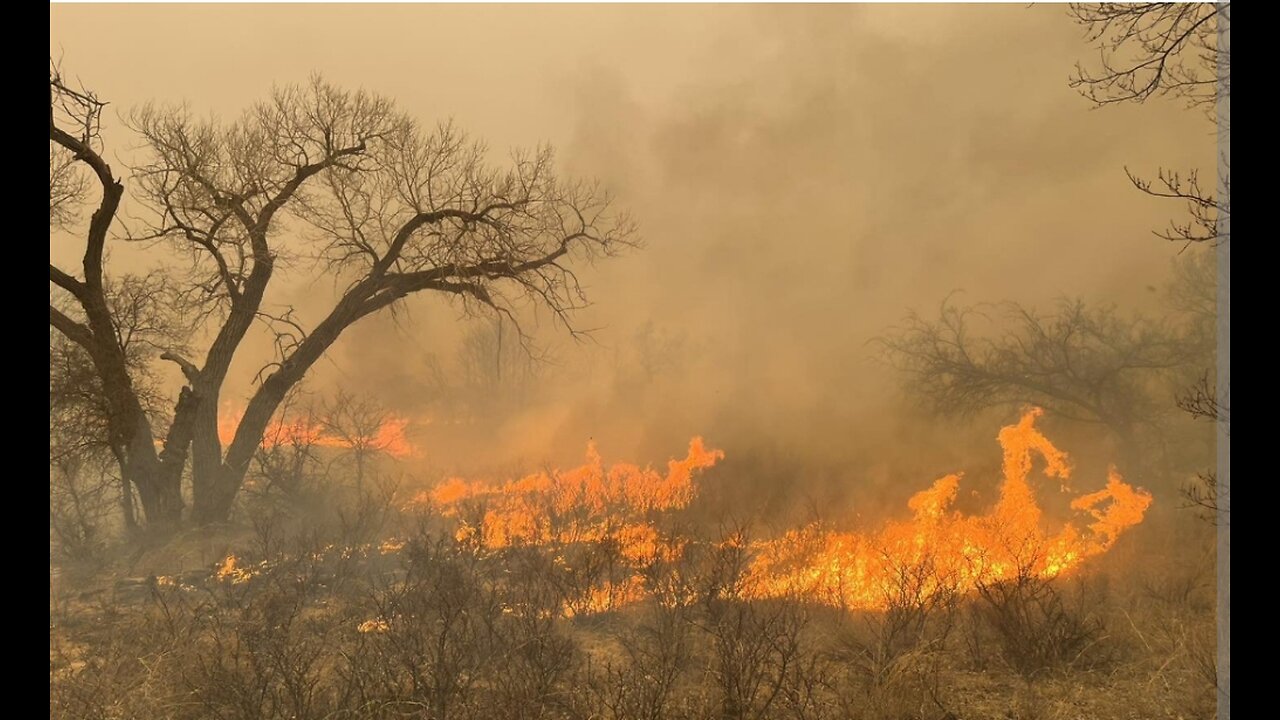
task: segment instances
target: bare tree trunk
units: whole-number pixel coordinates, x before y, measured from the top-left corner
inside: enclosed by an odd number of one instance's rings
[[[227,521],[230,517],[235,498],[247,470],[236,471],[224,463],[219,463],[215,467],[203,469],[204,482],[202,491],[199,495],[193,494],[192,520],[198,524],[203,525]]]
[[[220,391],[236,351],[255,318],[267,285],[273,273],[273,262],[265,252],[264,228],[254,228],[255,265],[246,283],[244,291],[233,304],[227,319],[208,350],[204,365],[193,379],[193,387],[202,400],[193,413],[192,463],[192,493],[193,509],[197,522],[205,523],[225,520],[230,510],[229,500],[222,498],[226,491],[222,443],[218,433]],[[248,458],[234,483],[237,490],[248,464]],[[262,440],[260,434],[253,446],[255,451]]]
[[[110,413],[114,447],[122,448],[117,454],[122,473],[122,484],[136,488],[148,528],[163,532],[174,531],[180,521],[183,508],[181,492],[181,473],[186,457],[186,448],[189,438],[176,418],[162,453],[157,454],[149,420],[132,390],[121,367],[121,377],[104,372],[103,379],[109,398],[116,395],[115,406],[121,409]],[[178,418],[184,406],[188,407],[195,401],[186,389],[180,396]],[[131,513],[133,497],[128,497]]]
[[[138,496],[146,518],[148,530],[164,533],[171,532],[176,529],[181,520],[183,505],[180,482],[180,473],[174,473],[156,458],[138,463],[133,463],[128,473],[130,480],[138,489]]]
[[[192,488],[193,519],[202,524],[226,520],[227,513],[209,513],[209,509],[220,505],[219,487],[222,482],[223,463],[221,442],[217,432],[218,414],[217,390],[213,389],[211,401],[204,403],[195,414],[195,431],[192,444]]]
[[[122,475],[120,479],[121,495],[121,506],[123,519],[126,530],[130,533],[135,532],[138,528],[134,505],[134,499],[131,482]]]
[[[183,387],[179,395],[173,420],[160,453],[156,453],[149,421],[139,406],[137,410],[138,429],[134,434],[126,456],[126,475],[137,489],[148,527],[163,533],[175,530],[181,521],[184,504],[181,490],[182,480],[194,428],[194,414],[201,404],[197,395],[188,387]]]
[[[215,469],[212,462],[201,463],[199,470],[193,466],[193,489],[197,484],[202,488],[198,494],[193,491],[193,519],[200,525],[227,520],[254,455],[260,446],[270,421],[292,387],[301,380],[309,369],[328,349],[348,326],[369,312],[361,307],[362,298],[347,296],[299,345],[277,370],[266,377],[252,396],[236,430],[235,436]],[[216,442],[216,410],[213,431]],[[208,432],[207,424],[201,430]]]
[[[133,486],[126,471],[125,457],[121,449],[112,445],[111,450],[120,472],[120,496],[122,516],[126,531],[132,535],[138,528],[134,502]]]
[[[254,453],[260,447],[268,424],[290,388],[302,377],[302,372],[282,373],[278,371],[266,379],[252,398],[237,428],[235,437],[224,455],[204,452],[193,458],[193,521],[203,525],[227,520]],[[215,414],[212,443],[207,436],[202,439],[207,448],[217,442]],[[211,432],[205,426],[202,433]],[[201,440],[193,444],[201,446]]]

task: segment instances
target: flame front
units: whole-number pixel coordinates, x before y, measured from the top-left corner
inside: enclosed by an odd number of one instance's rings
[[[814,524],[744,546],[750,560],[740,586],[745,598],[794,597],[847,609],[887,609],[909,592],[918,598],[940,591],[964,594],[986,583],[1021,577],[1053,577],[1074,570],[1089,558],[1106,552],[1127,529],[1141,522],[1153,499],[1149,493],[1126,484],[1113,467],[1104,489],[1074,498],[1069,507],[1088,518],[1081,526],[1068,521],[1055,531],[1048,531],[1029,478],[1038,458],[1043,464],[1043,473],[1066,489],[1072,470],[1068,456],[1053,445],[1035,426],[1043,411],[1034,407],[997,436],[1003,451],[1003,477],[997,501],[985,515],[965,515],[953,509],[963,475],[946,475],[909,499],[910,519],[891,521],[874,533],[839,532]],[[622,564],[636,573],[593,586],[565,608],[568,615],[614,609],[652,594],[639,570],[654,561],[678,561],[692,540],[661,534],[654,521],[664,513],[687,507],[696,496],[695,472],[714,466],[725,455],[695,436],[684,459],[669,461],[666,474],[629,464],[605,466],[593,443],[589,445],[585,464],[569,470],[541,472],[503,483],[452,478],[415,496],[409,503],[411,509],[434,511],[455,523],[455,539],[491,550],[516,546],[563,547],[592,543],[612,543]],[[742,548],[741,537],[727,542]]]
[[[1071,508],[1089,513],[1093,521],[1082,530],[1068,522],[1056,532],[1047,532],[1028,479],[1037,455],[1045,462],[1045,475],[1067,482],[1072,472],[1067,457],[1034,427],[1041,410],[1033,407],[1016,424],[1003,428],[998,438],[1004,452],[1003,479],[997,504],[985,515],[967,516],[952,510],[962,475],[947,475],[909,499],[912,520],[891,522],[875,534],[840,533],[809,526],[759,544],[746,581],[747,595],[757,597],[799,596],[850,609],[883,609],[894,603],[904,591],[921,598],[941,589],[964,594],[983,584],[1025,576],[1052,577],[1074,569],[1087,559],[1107,551],[1125,530],[1141,522],[1152,500],[1151,494],[1126,484],[1112,467],[1105,489],[1073,499]]]
[[[586,463],[572,470],[535,473],[511,482],[493,483],[452,478],[431,490],[417,494],[409,504],[414,509],[434,509],[458,522],[457,539],[475,541],[490,549],[522,545],[568,544],[609,540],[617,542],[622,556],[635,562],[677,552],[648,521],[650,515],[685,507],[695,498],[694,472],[710,467],[723,457],[723,451],[707,449],[701,437],[694,437],[683,460],[670,460],[665,476],[652,469],[621,463],[606,468],[593,442],[588,446]],[[473,505],[483,512],[474,518],[468,511]]]

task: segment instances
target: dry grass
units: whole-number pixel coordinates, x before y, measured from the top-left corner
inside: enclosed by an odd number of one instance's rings
[[[821,720],[852,717],[873,720],[1070,720],[1214,717],[1212,563],[1184,561],[1132,569],[1134,554],[1093,566],[1078,576],[1049,582],[1027,578],[964,596],[936,590],[924,594],[909,572],[884,613],[850,613],[790,599],[752,600],[735,590],[744,565],[740,545],[692,544],[681,561],[646,568],[648,581],[665,592],[613,612],[569,617],[564,611],[590,583],[611,578],[612,565],[588,562],[609,548],[552,547],[487,550],[455,541],[433,521],[400,517],[375,497],[345,505],[326,522],[297,522],[278,512],[260,513],[243,528],[193,532],[161,546],[125,553],[104,565],[64,567],[51,587],[50,676],[51,718],[294,719],[374,718],[628,720]],[[215,578],[216,563],[234,552],[237,570]],[[380,540],[394,535],[404,547],[384,553]]]

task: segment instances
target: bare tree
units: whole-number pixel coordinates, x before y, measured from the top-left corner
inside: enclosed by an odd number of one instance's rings
[[[1087,39],[1098,47],[1101,58],[1095,71],[1078,65],[1071,84],[1097,106],[1131,102],[1141,103],[1158,96],[1181,97],[1190,108],[1203,110],[1217,127],[1221,147],[1216,188],[1201,182],[1198,171],[1177,172],[1160,167],[1154,180],[1143,178],[1125,168],[1132,183],[1145,194],[1184,202],[1186,214],[1155,235],[1185,245],[1202,243],[1217,247],[1230,241],[1230,59],[1229,32],[1231,3],[1072,4],[1072,17],[1087,30]],[[1218,374],[1207,371],[1180,395],[1178,405],[1193,417],[1219,422],[1229,437],[1229,382],[1218,383]],[[1200,473],[1201,483],[1186,489],[1189,501],[1215,518],[1229,488],[1218,483],[1215,471]],[[1216,282],[1210,284],[1208,308],[1217,309]],[[1229,265],[1217,274],[1229,278]]]
[[[1092,70],[1079,63],[1071,84],[1097,105],[1144,101],[1154,96],[1171,95],[1182,98],[1194,107],[1212,106],[1219,96],[1219,68],[1229,71],[1229,50],[1220,53],[1217,41],[1218,22],[1229,22],[1230,2],[1222,3],[1071,3],[1070,12],[1075,21],[1086,28],[1088,41],[1097,45],[1100,54],[1098,68]]]
[[[385,99],[362,91],[347,92],[316,78],[306,85],[279,88],[232,123],[198,121],[185,109],[144,106],[128,116],[128,124],[142,139],[143,158],[134,169],[135,188],[142,203],[153,211],[146,227],[131,229],[133,240],[168,241],[190,258],[184,294],[211,340],[198,363],[173,350],[161,355],[181,367],[185,380],[161,453],[156,455],[151,425],[131,389],[131,378],[119,348],[110,340],[115,320],[103,300],[103,250],[124,189],[101,156],[97,128],[103,104],[89,93],[69,89],[55,70],[51,72],[51,139],[94,172],[105,192],[88,230],[83,280],[51,265],[51,281],[84,307],[87,323],[76,322],[51,306],[51,324],[91,352],[112,405],[119,445],[130,445],[128,476],[163,476],[140,482],[149,518],[175,520],[182,507],[178,478],[191,447],[194,520],[208,522],[226,518],[271,418],[287,394],[349,326],[418,292],[433,291],[462,302],[465,308],[485,307],[514,319],[520,298],[549,311],[574,333],[569,317],[587,301],[573,268],[635,244],[628,219],[611,214],[609,199],[594,185],[562,181],[554,175],[551,150],[515,155],[507,170],[488,165],[485,148],[448,124],[425,130]],[[217,431],[219,398],[233,357],[255,322],[274,332],[279,356],[263,371],[230,443],[224,448]],[[290,310],[264,307],[267,288],[285,260],[307,256],[343,285],[335,303],[314,326],[305,329]]]
[[[637,329],[631,340],[635,363],[637,367],[639,380],[646,384],[666,375],[676,372],[687,359],[690,350],[688,337],[682,331],[676,332],[656,326],[651,319]]]
[[[100,505],[89,498],[116,498],[126,532],[138,529],[135,488],[127,474],[127,449],[112,441],[113,409],[105,393],[92,356],[83,347],[51,327],[50,332],[50,416],[51,514],[68,508],[78,514],[89,505]],[[163,310],[170,295],[162,277],[153,274],[144,276],[129,275],[104,282],[103,295],[116,323],[114,340],[133,379],[132,390],[151,422],[163,422],[167,401],[151,363],[160,346],[179,346],[183,329],[177,318]],[[70,302],[59,302],[68,317],[78,316],[76,304]],[[167,316],[173,323],[167,325],[156,321]],[[85,529],[83,521],[76,524]]]
[[[369,463],[378,455],[391,449],[392,439],[385,434],[385,429],[392,416],[384,407],[369,398],[360,398],[340,390],[330,401],[323,403],[317,416],[318,425],[327,435],[341,444],[347,451],[355,466],[355,481],[358,492],[363,490]]]
[[[312,489],[312,482],[317,474],[318,456],[317,447],[321,425],[313,405],[296,402],[298,385],[278,410],[276,420],[264,434],[263,441],[255,455],[251,473],[256,485],[255,489],[265,496],[275,491],[281,493],[290,500],[300,500]]]
[[[1105,426],[1121,447],[1124,467],[1141,467],[1136,443],[1139,429],[1156,421],[1164,405],[1159,376],[1197,360],[1196,344],[1169,324],[1121,316],[1113,307],[1090,308],[1081,300],[1061,300],[1053,312],[1041,313],[1013,302],[995,306],[958,307],[947,300],[942,303],[936,321],[911,312],[903,326],[880,338],[889,362],[905,374],[907,388],[942,413],[963,415],[994,407],[1033,404],[1049,409],[1057,416]],[[984,329],[973,321],[989,321]]]
[[[1215,253],[1202,250],[1182,254],[1175,266],[1175,276],[1169,287],[1169,298],[1173,308],[1187,318],[1192,335],[1201,339],[1203,362],[1195,367],[1189,367],[1175,398],[1176,406],[1194,420],[1216,423],[1229,438],[1230,431],[1230,384],[1219,386],[1216,352],[1218,327],[1218,265]],[[1212,522],[1226,522],[1229,511],[1227,496],[1229,489],[1226,485],[1219,486],[1216,469],[1201,470],[1182,490],[1186,506],[1200,510],[1204,518]]]
[[[1099,49],[1099,59],[1094,69],[1078,63],[1071,84],[1097,106],[1146,101],[1157,96],[1171,96],[1183,99],[1190,107],[1202,110],[1219,125],[1219,132],[1229,133],[1226,117],[1221,117],[1216,104],[1230,93],[1230,49],[1219,44],[1219,28],[1230,21],[1230,2],[1220,3],[1078,3],[1070,5],[1073,19],[1086,29],[1087,39]],[[1173,221],[1167,229],[1156,231],[1157,236],[1180,243],[1217,243],[1229,241],[1230,174],[1218,178],[1219,188],[1203,185],[1196,170],[1184,172],[1159,168],[1154,180],[1143,178],[1125,168],[1130,180],[1139,190],[1153,196],[1179,200],[1186,204],[1187,219]],[[1229,156],[1220,160],[1229,169]]]
[[[526,405],[547,379],[552,357],[502,315],[477,319],[470,324],[456,348],[451,362],[444,362],[436,353],[427,356],[421,376],[434,405],[445,415],[457,421],[471,422],[488,420]]]
[[[173,526],[182,512],[181,474],[191,436],[190,424],[174,422],[160,451],[156,447],[151,419],[136,387],[136,379],[111,298],[111,282],[104,269],[107,238],[125,189],[103,156],[99,132],[101,114],[106,104],[89,90],[68,85],[57,66],[50,62],[51,231],[64,229],[95,183],[102,193],[84,232],[81,278],[50,263],[50,282],[60,299],[50,301],[50,326],[84,350],[90,358],[100,385],[103,418],[106,424],[106,442],[119,459],[124,476],[136,487],[148,521],[157,526]],[[190,406],[193,398],[185,391],[178,400],[179,409]],[[74,158],[75,168],[54,169],[66,157]],[[93,181],[78,181],[81,171]]]
[[[83,350],[55,331],[50,331],[50,410],[51,520],[57,525],[63,506],[62,499],[69,500],[77,515],[81,506],[79,490],[70,486],[80,479],[81,470],[87,465],[100,470],[104,456],[111,457],[114,452],[107,442],[109,417],[91,360]],[[119,485],[119,496],[123,522],[126,530],[132,531],[137,526],[132,486],[121,478]],[[84,528],[84,520],[76,520],[75,525]]]
[[[113,461],[117,466],[119,496],[125,528],[131,530],[136,527],[134,485],[128,474],[128,448],[119,444],[112,433],[116,409],[106,395],[92,355],[82,346],[51,327],[50,336],[50,383],[51,463],[62,465],[74,454],[76,467],[91,466],[102,469],[104,459]],[[151,362],[162,347],[181,347],[185,330],[180,318],[167,309],[171,304],[172,293],[162,274],[152,273],[104,280],[101,293],[115,323],[112,347],[119,349],[132,380],[132,392],[151,422],[163,422],[167,401]],[[84,317],[78,304],[51,296],[51,306],[68,318]]]

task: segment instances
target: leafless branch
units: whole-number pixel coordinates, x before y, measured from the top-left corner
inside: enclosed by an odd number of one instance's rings
[[[1074,3],[1069,7],[1073,18],[1086,28],[1088,41],[1098,44],[1100,51],[1097,70],[1078,65],[1071,84],[1097,106],[1145,100],[1156,95],[1170,94],[1182,97],[1192,106],[1207,106],[1210,112],[1219,92],[1219,62],[1229,68],[1229,56],[1220,57],[1217,46],[1217,23],[1220,18],[1229,18],[1229,3]]]

